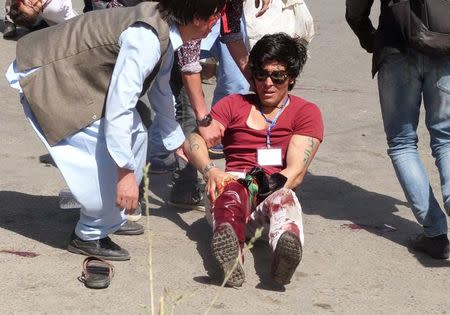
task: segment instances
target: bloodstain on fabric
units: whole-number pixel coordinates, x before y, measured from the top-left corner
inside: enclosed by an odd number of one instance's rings
[[[265,206],[269,208],[272,214],[273,213],[280,211],[285,208],[295,206],[295,202],[293,198],[293,195],[290,193],[285,189],[281,189],[277,191],[276,191],[269,197],[265,200]]]
[[[237,236],[241,249],[243,248],[245,239],[245,224],[247,219],[251,212],[249,206],[247,189],[236,181],[228,183],[224,188],[224,190],[216,200],[214,206],[213,214],[216,227],[218,227],[223,223],[229,223],[232,227]]]
[[[39,254],[32,252],[24,251],[20,251],[4,250],[0,250],[0,253],[6,253],[15,255],[23,257],[32,258],[33,258],[40,255]]]
[[[287,231],[291,232],[297,236],[298,237],[300,233],[299,231],[299,227],[295,223],[291,222],[283,226],[283,231]]]

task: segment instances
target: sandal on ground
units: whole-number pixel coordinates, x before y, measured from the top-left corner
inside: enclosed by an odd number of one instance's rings
[[[85,258],[83,262],[83,267],[82,274],[79,280],[84,283],[86,287],[90,288],[99,289],[107,288],[110,284],[111,280],[114,275],[114,266],[106,261],[100,258],[94,256],[90,256]]]

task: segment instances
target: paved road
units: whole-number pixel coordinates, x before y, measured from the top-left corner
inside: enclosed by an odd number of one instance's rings
[[[225,289],[212,310],[212,314],[275,314],[343,313],[350,314],[392,313],[441,314],[450,313],[450,261],[440,262],[409,252],[406,246],[408,237],[420,231],[407,205],[385,152],[386,148],[379,110],[376,83],[370,76],[370,56],[363,52],[344,21],[344,0],[316,0],[308,3],[315,18],[317,34],[311,46],[310,59],[293,93],[317,103],[323,112],[326,129],[325,140],[298,194],[304,210],[306,244],[303,260],[291,284],[281,291],[275,291],[266,285],[270,263],[266,246],[258,245],[252,253],[246,253],[245,266],[247,280],[241,289]],[[77,219],[77,211],[59,210],[57,194],[65,185],[56,168],[40,164],[37,158],[46,152],[23,117],[16,92],[2,79],[0,83],[1,96],[0,137],[0,279],[2,286],[0,296],[0,313],[28,314],[33,313],[143,314],[149,312],[148,251],[146,236],[113,238],[132,253],[132,261],[115,263],[116,275],[109,289],[98,291],[86,289],[76,280],[80,274],[82,257],[65,252],[64,247]],[[208,242],[211,234],[202,213],[193,211],[180,212],[164,204],[169,192],[170,176],[153,176],[151,180],[152,214],[150,218],[153,244],[154,291],[157,299],[165,293],[168,301],[180,294],[187,295],[174,310],[178,314],[202,314],[219,288],[211,276],[217,273],[212,262]],[[435,190],[439,190],[439,179],[429,154],[428,141],[422,121],[420,146]],[[0,40],[0,73],[4,72],[14,56],[15,42]],[[37,257],[24,257],[7,251],[35,253]],[[74,5],[81,13],[81,1],[77,0]]]

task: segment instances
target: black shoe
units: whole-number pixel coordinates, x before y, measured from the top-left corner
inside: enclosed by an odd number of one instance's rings
[[[114,232],[114,234],[119,235],[139,235],[144,233],[144,227],[141,225],[133,221],[127,220],[118,230]]]
[[[70,239],[67,249],[70,252],[90,256],[95,256],[107,260],[122,261],[131,259],[128,251],[122,248],[108,237],[103,238],[98,240],[86,241],[81,239],[73,232]]]
[[[4,25],[3,38],[12,38],[16,36],[16,27],[13,23],[8,21],[4,21]]]
[[[446,234],[442,234],[434,237],[427,237],[423,234],[419,234],[416,238],[411,240],[411,245],[412,249],[418,251],[423,252],[435,259],[449,259],[449,240]]]
[[[185,182],[179,181],[181,182],[174,182],[167,204],[178,208],[192,210],[205,211],[205,207],[203,199],[203,192],[200,186],[196,183]]]

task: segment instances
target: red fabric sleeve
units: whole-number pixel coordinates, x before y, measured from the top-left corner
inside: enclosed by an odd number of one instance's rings
[[[320,110],[315,104],[311,103],[305,103],[301,108],[299,114],[295,117],[299,117],[295,121],[294,125],[294,129],[293,133],[298,135],[309,136],[317,139],[322,142],[324,133],[324,129],[322,117]]]
[[[219,101],[212,107],[211,114],[212,118],[217,121],[221,123],[225,128],[226,129],[229,125],[232,119],[232,112],[231,110],[232,104],[236,103],[236,98],[240,95],[230,95],[223,98]]]

